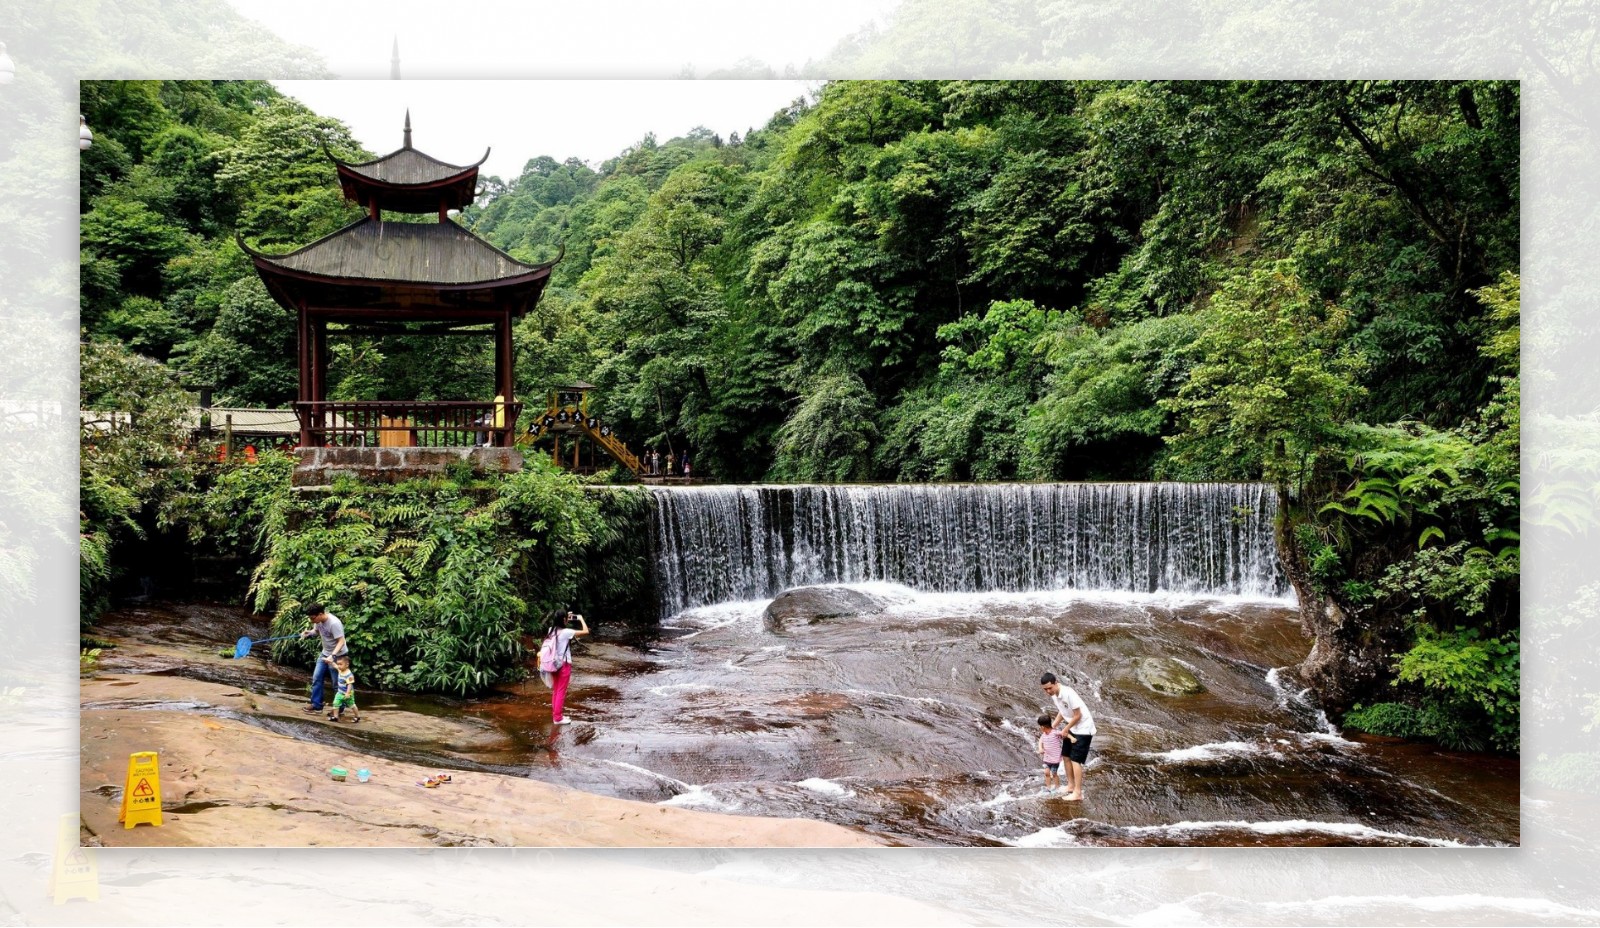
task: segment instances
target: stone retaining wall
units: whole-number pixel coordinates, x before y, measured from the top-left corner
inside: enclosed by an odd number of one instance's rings
[[[349,475],[369,482],[396,483],[412,479],[446,474],[451,466],[463,461],[469,462],[477,474],[515,473],[523,468],[523,456],[514,448],[482,447],[352,448],[346,447],[300,448],[298,462],[293,473],[292,484],[297,487],[327,486],[341,475]]]

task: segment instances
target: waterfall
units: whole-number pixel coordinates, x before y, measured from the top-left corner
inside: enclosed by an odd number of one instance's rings
[[[1080,590],[1189,593],[1281,598],[1289,589],[1278,563],[1274,540],[1275,494],[1266,484],[1109,483],[1079,484],[803,486],[721,486],[654,489],[653,543],[657,586],[665,615],[716,602],[770,598],[790,586],[887,580],[932,592]]]

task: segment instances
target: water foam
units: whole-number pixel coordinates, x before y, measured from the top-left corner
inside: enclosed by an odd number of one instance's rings
[[[1304,737],[1320,737],[1332,742],[1348,745],[1354,744],[1343,737],[1341,730],[1331,722],[1324,711],[1316,703],[1309,686],[1296,691],[1283,684],[1281,671],[1288,668],[1275,668],[1268,669],[1263,680],[1274,690],[1276,706],[1281,709],[1290,709],[1292,703],[1303,709],[1315,710],[1313,721],[1318,730],[1315,734],[1305,733]]]
[[[999,726],[1003,730],[1015,734],[1031,747],[1035,745],[1040,737],[1036,729],[1030,731],[1016,725],[1009,719],[1002,719]]]
[[[794,784],[810,791],[834,798],[844,798],[853,797],[856,793],[837,782],[829,779],[812,777]]]
[[[955,708],[948,703],[932,697],[921,697],[860,688],[852,688],[844,690],[848,694],[867,695],[938,706],[946,708]]]
[[[1046,828],[1032,834],[1017,838],[1006,838],[986,834],[985,837],[1014,847],[1031,848],[1079,846],[1082,842],[1066,830],[1066,825]]]
[[[1236,830],[1265,835],[1282,835],[1309,832],[1353,839],[1393,840],[1439,847],[1461,848],[1477,846],[1444,839],[1438,839],[1379,829],[1357,823],[1323,822],[1304,820],[1258,821],[1185,821],[1167,824],[1122,827],[1117,830],[1131,837],[1147,837],[1179,839],[1217,831]],[[1069,831],[1070,823],[1042,829],[1024,836],[1009,838],[984,835],[992,839],[1015,847],[1058,847],[1082,844],[1081,840]]]
[[[673,691],[707,691],[716,690],[714,686],[708,684],[690,683],[679,683],[675,684],[666,684],[648,688],[647,692],[659,696],[663,696]]]
[[[1456,848],[1474,846],[1447,839],[1438,839],[1379,829],[1358,823],[1326,822],[1298,819],[1263,821],[1230,820],[1220,821],[1188,821],[1166,824],[1123,827],[1122,831],[1131,836],[1163,836],[1175,838],[1224,830],[1240,830],[1263,835],[1282,835],[1308,832],[1357,839],[1394,840],[1424,844],[1432,846]]]
[[[742,808],[742,804],[735,801],[727,800],[713,795],[706,786],[694,785],[668,799],[660,801],[656,805],[724,812],[731,812]]]
[[[667,783],[684,790],[692,790],[701,788],[648,769],[624,762],[605,759],[600,759],[601,763],[625,769],[642,774],[656,780]]]
[[[1140,756],[1165,763],[1182,763],[1211,761],[1233,756],[1263,756],[1282,757],[1280,752],[1261,744],[1252,742],[1229,741],[1203,744],[1190,747],[1160,752],[1143,752]]]

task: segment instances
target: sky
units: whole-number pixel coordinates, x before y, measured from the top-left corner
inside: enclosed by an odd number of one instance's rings
[[[546,0],[485,0],[455,7],[432,0],[389,0],[380,4],[334,0],[230,0],[235,9],[287,41],[314,49],[341,78],[387,78],[393,41],[398,39],[404,78],[467,77],[677,77],[687,69],[701,75],[749,60],[759,61],[779,73],[825,57],[842,40],[874,22],[881,24],[902,0],[806,0],[803,9],[756,0],[696,0],[690,3],[667,3],[660,0],[605,0],[604,4],[557,3]],[[605,48],[603,59],[594,49]]]
[[[487,146],[492,152],[479,173],[509,180],[519,175],[527,159],[546,154],[560,161],[574,156],[595,166],[641,140],[650,131],[662,142],[702,125],[723,136],[763,126],[774,112],[821,85],[807,81],[619,81],[528,81],[408,80],[273,81],[274,85],[320,114],[342,120],[369,151],[382,156],[402,146],[405,112],[410,108],[414,148],[452,164],[476,162]]]

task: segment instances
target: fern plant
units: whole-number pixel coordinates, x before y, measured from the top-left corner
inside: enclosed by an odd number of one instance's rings
[[[274,633],[287,634],[304,627],[304,604],[320,600],[343,620],[355,659],[365,678],[384,688],[470,695],[519,676],[526,658],[522,643],[533,617],[552,606],[643,595],[648,570],[637,519],[646,511],[643,493],[586,490],[572,477],[535,458],[521,473],[471,482],[441,479],[385,486],[343,481],[316,495],[289,492],[285,470],[280,490],[261,494],[265,508],[253,514],[260,527],[260,563],[252,577],[252,600],[257,610],[274,615]],[[293,641],[279,644],[276,656],[309,664],[315,653],[315,642]],[[216,501],[223,510],[237,506],[240,499],[230,490]]]

